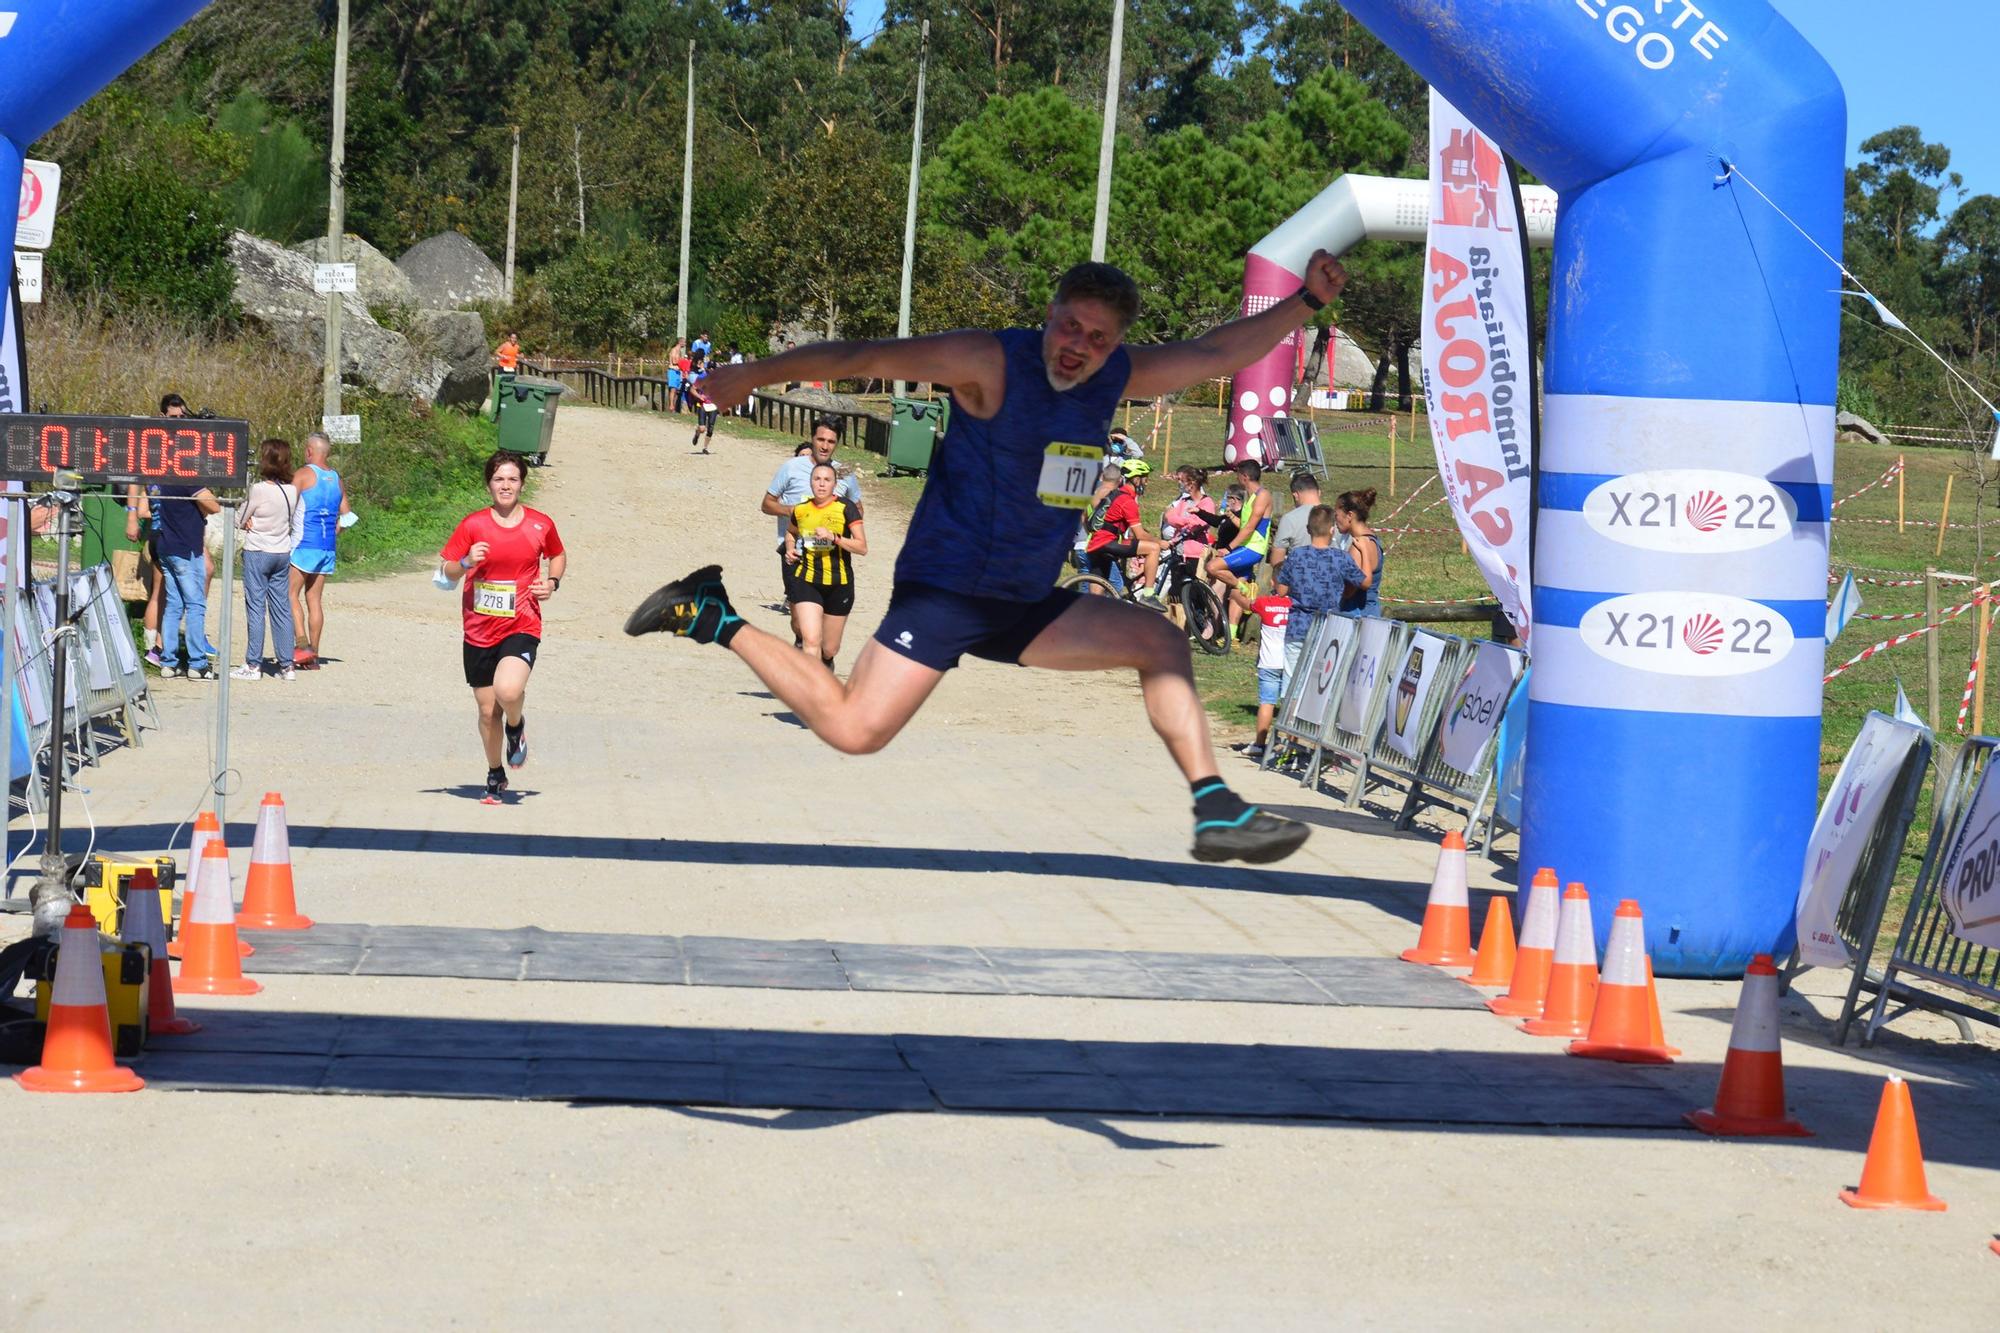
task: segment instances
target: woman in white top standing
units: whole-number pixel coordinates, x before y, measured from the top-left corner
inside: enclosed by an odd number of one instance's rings
[[[263,647],[267,612],[269,616],[277,674],[287,681],[294,678],[295,633],[289,589],[290,556],[296,541],[294,524],[300,512],[300,493],[291,480],[294,474],[291,445],[283,439],[271,438],[259,445],[259,479],[249,489],[238,519],[243,541],[243,574],[248,626],[245,663],[231,672],[236,679],[257,679],[265,674]]]

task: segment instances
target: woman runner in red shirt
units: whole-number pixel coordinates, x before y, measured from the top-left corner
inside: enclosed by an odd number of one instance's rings
[[[542,635],[541,602],[559,590],[567,557],[551,516],[519,503],[527,463],[515,453],[495,452],[483,470],[493,504],[462,519],[440,553],[442,587],[463,583],[464,673],[478,706],[480,733],[488,765],[483,803],[497,804],[508,783],[501,759],[504,736],[506,765],[519,769],[527,760],[523,698]]]

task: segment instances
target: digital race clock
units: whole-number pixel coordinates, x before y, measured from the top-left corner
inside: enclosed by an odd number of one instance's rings
[[[246,421],[206,418],[150,418],[119,416],[59,416],[21,414],[0,416],[0,480],[53,481],[59,472],[79,473],[85,486],[132,482],[181,484],[213,488],[241,488],[248,483],[249,427]]]

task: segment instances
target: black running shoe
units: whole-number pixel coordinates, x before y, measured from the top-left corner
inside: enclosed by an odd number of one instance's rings
[[[518,769],[525,765],[528,755],[528,748],[525,741],[525,717],[519,725],[504,725],[505,743],[505,758],[508,766]]]
[[[726,642],[743,620],[734,611],[724,587],[719,566],[709,565],[655,591],[628,618],[623,629],[631,637],[663,631],[704,643]]]
[[[489,769],[485,784],[485,792],[481,803],[490,804],[500,804],[500,794],[507,790],[509,785],[504,768],[494,767]]]
[[[1206,862],[1240,861],[1256,864],[1276,862],[1295,852],[1310,836],[1310,827],[1297,821],[1274,815],[1252,806],[1238,819],[1228,821],[1212,820],[1197,822],[1191,854],[1196,860]]]

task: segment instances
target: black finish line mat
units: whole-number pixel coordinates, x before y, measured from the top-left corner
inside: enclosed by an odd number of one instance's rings
[[[250,972],[628,983],[819,990],[1213,1001],[1413,1008],[1482,1008],[1482,996],[1443,972],[1393,959],[872,944],[545,931],[534,927],[506,930],[443,927],[320,924],[305,932],[244,932],[257,948],[243,966]]]
[[[1642,1068],[1569,1058],[1545,1042],[1513,1052],[1368,1049],[1210,1043],[1078,1041],[942,1035],[866,1034],[203,1009],[202,1032],[158,1040],[132,1064],[153,1089],[620,1103],[863,1113],[902,1112],[1071,1113],[1414,1122],[1537,1128],[1679,1129],[1689,1101]]]

